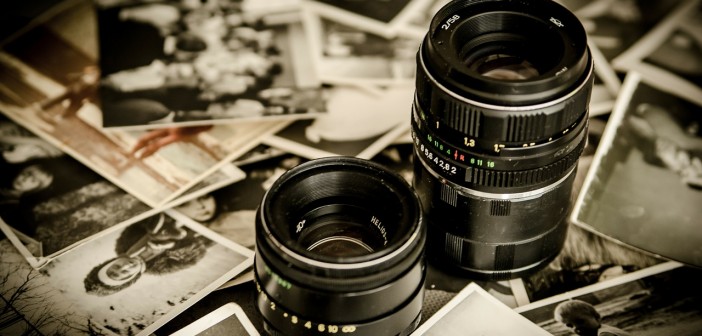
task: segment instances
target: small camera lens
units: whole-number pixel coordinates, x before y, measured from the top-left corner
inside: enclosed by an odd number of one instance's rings
[[[257,305],[263,317],[265,329],[272,335],[309,335],[320,331],[332,333],[354,333],[360,335],[406,335],[416,328],[420,318],[425,274],[424,254],[425,230],[418,198],[408,183],[400,176],[371,161],[348,157],[335,157],[314,160],[295,167],[281,176],[264,196],[256,218],[256,244],[255,277],[259,290]]]

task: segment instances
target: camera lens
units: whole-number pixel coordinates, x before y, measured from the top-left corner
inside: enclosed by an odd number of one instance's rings
[[[348,157],[335,157],[313,160],[293,168],[276,180],[263,199],[256,218],[256,243],[255,276],[259,291],[256,305],[263,317],[265,330],[272,335],[326,335],[331,333],[365,335],[407,335],[415,329],[420,319],[425,278],[424,245],[426,234],[418,198],[409,184],[399,175],[371,161]]]
[[[549,0],[518,1],[502,0],[456,0],[444,6],[434,17],[417,55],[418,66],[415,99],[412,110],[412,130],[415,152],[414,186],[421,200],[428,223],[427,256],[439,266],[483,280],[501,280],[523,276],[539,269],[555,257],[563,246],[567,230],[571,191],[578,159],[585,145],[588,120],[588,107],[593,78],[593,64],[582,25],[576,17],[561,5]]]

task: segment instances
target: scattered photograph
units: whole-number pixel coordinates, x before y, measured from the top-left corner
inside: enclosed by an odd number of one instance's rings
[[[414,90],[411,86],[392,87],[382,90],[370,91],[349,86],[337,86],[329,89],[329,113],[312,121],[308,120],[295,121],[283,129],[263,140],[265,144],[282,149],[291,153],[310,159],[336,155],[353,156],[369,159],[378,153],[408,130],[410,125],[406,118],[410,113]]]
[[[330,84],[352,84],[383,85],[402,84],[411,86],[414,82],[414,77],[416,69],[416,54],[421,40],[412,36],[407,37],[401,36],[389,38],[323,18],[310,11],[303,11],[303,20],[310,42],[318,76],[322,82]]]
[[[371,0],[311,0],[304,3],[304,7],[329,20],[341,23],[347,26],[374,33],[374,34],[388,38],[392,38],[403,32],[408,22],[414,18],[419,13],[426,11],[432,0],[385,0],[381,1]]]
[[[640,0],[557,0],[576,15],[583,24],[588,35],[588,39],[601,49],[607,60],[612,60],[635,43],[649,31],[679,4],[687,0],[652,1]]]
[[[130,1],[122,4],[99,0],[97,4],[97,21],[100,45],[100,75],[99,88],[103,127],[146,128],[173,126],[188,126],[248,120],[312,118],[325,112],[324,99],[313,69],[305,34],[300,21],[270,25],[260,20],[248,21],[238,2],[183,3],[173,2]]]
[[[595,285],[586,287],[515,309],[519,313],[551,334],[556,336],[565,335],[643,335],[698,335],[702,327],[702,292],[699,285],[702,275],[701,269],[684,267],[675,262],[668,262]]]
[[[445,336],[488,335],[548,335],[550,334],[522,316],[516,313],[509,307],[505,305],[475,283],[471,283],[462,290],[434,315],[420,325],[418,329],[411,336],[428,335]]]
[[[533,302],[630,273],[655,265],[664,261],[658,258],[604,238],[600,236],[575,225],[570,225],[568,233],[563,249],[548,266],[532,275],[521,278],[530,302]]]
[[[254,252],[222,238],[180,214],[169,211],[155,215],[86,243],[65,254],[40,271],[32,270],[6,239],[0,243],[3,263],[1,270],[2,294],[41,334],[82,335],[88,334],[111,335],[149,335],[163,324],[204,296],[251,265]]]
[[[12,239],[30,264],[34,267],[41,267],[65,251],[114,226],[135,221],[148,215],[153,209],[52,145],[19,125],[0,115],[0,169],[3,173],[0,177],[0,227],[8,237],[16,236],[16,232],[20,233],[24,239],[32,242],[30,250],[20,243],[19,236]]]
[[[210,192],[221,188],[243,179],[246,177],[244,172],[236,165],[234,163],[222,166],[216,171],[208,175],[202,180],[186,191],[183,194],[162,207],[166,209],[174,207],[202,196]]]
[[[256,210],[260,204],[265,193],[275,180],[292,167],[299,165],[307,160],[291,154],[286,154],[277,157],[241,166],[247,177],[244,179],[177,206],[174,210],[184,215],[218,233],[224,237],[244,247],[253,249],[255,245],[255,220]]]
[[[231,302],[224,305],[201,318],[175,333],[171,336],[193,336],[191,335],[206,336],[245,335],[256,336],[260,335],[243,310],[238,304]]]
[[[174,199],[209,175],[258,144],[262,138],[286,125],[288,121],[272,121],[243,124],[236,127],[232,125],[177,127],[147,131],[128,131],[104,132],[101,127],[101,112],[96,102],[97,93],[89,84],[98,78],[94,60],[75,48],[66,40],[44,27],[38,27],[6,46],[7,50],[0,52],[0,111],[19,124],[48,141],[140,200],[152,207],[159,207]],[[50,63],[43,57],[48,51],[53,55]]]
[[[685,2],[674,12],[622,54],[612,61],[613,66],[619,71],[635,71],[650,79],[654,79],[651,83],[661,90],[668,91],[698,104],[702,106],[702,2],[698,0]]]
[[[594,43],[590,42],[589,44],[591,55],[594,61],[594,82],[591,94],[589,106],[589,117],[594,117],[610,113],[612,110],[621,86],[621,82],[615,71],[600,50]]]
[[[576,202],[571,218],[572,222],[586,229],[652,254],[693,265],[702,266],[702,233],[699,229],[699,219],[702,214],[702,169],[702,108],[684,99],[659,90],[637,73],[629,73],[624,81],[622,89]],[[652,192],[642,192],[642,186]]]

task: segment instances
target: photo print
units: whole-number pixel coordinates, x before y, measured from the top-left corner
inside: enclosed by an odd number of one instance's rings
[[[97,93],[91,83],[97,79],[95,59],[46,26],[39,26],[8,44],[0,54],[0,110],[11,119],[49,142],[150,206],[157,207],[167,204],[209,175],[258,144],[262,138],[285,125],[287,121],[273,121],[249,123],[233,129],[231,125],[199,126],[188,128],[169,128],[152,131],[126,131],[104,132],[101,127],[101,112],[97,104]],[[51,63],[39,55],[52,54]],[[86,29],[90,25],[78,25]]]
[[[615,103],[615,101],[621,87],[621,81],[612,67],[600,50],[594,43],[590,42],[589,45],[591,55],[594,61],[594,83],[592,89],[589,106],[589,117],[594,117],[610,113]]]
[[[698,229],[702,200],[702,134],[700,128],[702,121],[702,108],[684,99],[659,90],[637,73],[628,73],[618,100],[576,202],[571,221],[583,228],[656,255],[693,265],[702,265],[702,232]]]
[[[519,313],[553,335],[560,336],[577,334],[584,335],[629,335],[697,335],[702,327],[702,292],[699,285],[702,275],[699,269],[684,267],[675,262],[667,262],[598,284],[585,287],[544,300],[514,309]]]
[[[426,11],[432,0],[315,0],[303,2],[304,9],[308,9],[326,19],[378,35],[387,38],[393,38],[404,32],[407,23],[419,13]]]
[[[410,335],[415,336],[427,335],[444,336],[489,335],[540,335],[545,336],[549,334],[522,316],[516,313],[509,307],[505,305],[475,283],[470,283],[435,314],[423,323]]]
[[[0,278],[3,282],[3,298],[13,299],[12,305],[42,334],[82,335],[89,334],[120,335],[148,335],[226,281],[237,275],[252,264],[253,252],[221,237],[177,213],[168,212],[158,214],[90,241],[63,255],[41,271],[32,270],[6,240],[0,243],[3,265]]]
[[[381,151],[409,129],[407,119],[411,106],[414,88],[405,86],[391,87],[372,91],[351,86],[336,86],[329,89],[329,113],[312,120],[295,121],[275,134],[264,139],[264,143],[309,159],[338,155],[359,157],[369,159]]]
[[[570,10],[579,18],[586,30],[589,40],[601,50],[607,60],[612,60],[636,42],[669,14],[676,5],[688,0],[651,1],[641,0],[556,0]]]
[[[702,2],[698,0],[691,0],[683,3],[663,21],[625,52],[612,61],[614,68],[620,71],[635,71],[652,80],[651,83],[661,90],[668,91],[698,104],[702,106]]]
[[[562,250],[548,266],[531,275],[521,278],[529,301],[533,302],[637,271],[663,262],[663,260],[602,237],[575,225],[570,225],[567,237]],[[587,245],[587,249],[582,248]]]
[[[100,67],[101,73],[99,89],[103,117],[102,127],[138,128],[198,125],[249,120],[276,119],[306,119],[325,112],[324,99],[310,62],[309,47],[300,22],[278,22],[272,26],[261,20],[249,20],[237,2],[228,2],[201,4],[170,2],[131,1],[115,6],[113,1],[97,1],[97,20],[100,44]]]
[[[260,335],[241,307],[233,301],[218,308],[173,334],[171,336],[190,336],[194,335],[203,336],[217,336],[238,335],[243,336],[245,335],[256,336]]]
[[[33,267],[41,267],[67,250],[112,227],[148,216],[153,209],[108,181],[56,147],[3,116],[0,116],[0,168],[2,172],[0,192],[0,227]],[[30,244],[33,248],[27,249],[25,244]]]
[[[412,36],[399,35],[391,38],[381,36],[358,28],[354,26],[345,25],[319,16],[311,11],[303,11],[304,26],[309,37],[317,73],[322,82],[330,84],[383,85],[401,84],[411,86],[414,82],[416,63],[415,59],[420,40]]]
[[[277,157],[245,165],[240,168],[246,173],[246,178],[242,180],[177,206],[175,210],[238,244],[247,248],[253,249],[255,245],[255,221],[256,211],[264,195],[273,182],[285,172],[307,160],[291,154],[286,154]]]

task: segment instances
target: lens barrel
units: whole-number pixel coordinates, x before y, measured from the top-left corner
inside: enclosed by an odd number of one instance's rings
[[[428,256],[442,266],[479,279],[498,280],[518,277],[535,271],[552,260],[562,247],[565,238],[572,185],[578,160],[586,142],[589,102],[593,79],[593,63],[582,24],[570,11],[550,0],[519,1],[505,0],[454,0],[437,12],[417,54],[418,65],[415,100],[412,111],[412,132],[415,148],[415,167],[414,186],[421,199],[428,222]]]
[[[334,333],[356,335],[407,335],[415,329],[420,319],[425,277],[424,246],[426,234],[418,198],[408,183],[399,175],[371,161],[348,157],[334,157],[314,160],[300,165],[288,171],[275,181],[264,197],[256,217],[256,238],[255,279],[259,290],[257,306],[263,318],[265,330],[272,335],[325,335]]]

